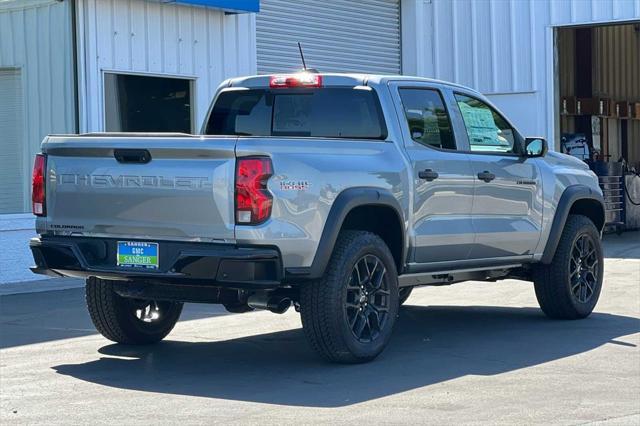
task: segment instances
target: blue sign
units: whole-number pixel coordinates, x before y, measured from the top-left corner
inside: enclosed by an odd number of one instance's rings
[[[259,0],[169,0],[177,3],[204,6],[239,12],[259,12]]]

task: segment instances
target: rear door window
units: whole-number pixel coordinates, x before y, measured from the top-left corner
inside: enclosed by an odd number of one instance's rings
[[[456,146],[451,122],[440,93],[436,90],[428,89],[400,88],[399,92],[406,120],[409,127],[410,136],[415,142],[432,147],[443,149],[455,150]]]
[[[264,89],[234,90],[221,93],[215,104],[207,124],[206,133],[213,135],[317,137],[360,139],[386,139],[387,133],[378,97],[371,88],[360,89],[350,88],[290,89]]]

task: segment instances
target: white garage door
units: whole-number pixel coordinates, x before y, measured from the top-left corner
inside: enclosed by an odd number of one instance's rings
[[[24,160],[23,121],[23,104],[20,71],[15,69],[0,69],[0,182],[2,186],[0,193],[0,213],[16,213],[25,211],[25,178],[23,160]]]
[[[330,0],[326,1],[308,0],[291,1],[287,0],[261,0],[256,22],[257,30],[257,64],[259,73],[264,74],[298,70],[302,68],[297,42],[302,44],[308,68],[317,68],[321,72],[356,72],[386,74],[397,74],[401,72],[400,41],[400,11],[399,0]]]

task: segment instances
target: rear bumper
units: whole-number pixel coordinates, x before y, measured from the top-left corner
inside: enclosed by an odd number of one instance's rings
[[[233,245],[167,241],[158,241],[161,254],[158,269],[153,271],[137,268],[116,266],[116,253],[117,239],[73,237],[43,237],[30,240],[30,247],[36,264],[30,269],[35,273],[53,276],[63,276],[83,278],[94,276],[105,279],[193,285],[209,285],[218,287],[267,289],[280,287],[282,280],[282,264],[278,249],[266,247],[240,247]]]

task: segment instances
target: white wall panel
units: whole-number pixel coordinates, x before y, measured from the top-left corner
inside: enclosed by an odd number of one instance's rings
[[[455,82],[472,87],[489,96],[496,104],[500,105],[521,130],[526,134],[545,135],[553,141],[554,133],[553,39],[552,27],[569,25],[640,20],[640,0],[402,0],[403,70],[405,74],[431,77]]]
[[[474,56],[473,21],[473,10],[470,6],[469,2],[452,2],[452,8],[453,20],[461,23],[459,32],[453,32],[454,50],[454,63],[459,65],[453,67],[455,79],[465,85],[472,87],[475,83],[474,73],[475,63],[478,58]]]
[[[419,61],[423,61],[423,73],[434,77],[476,87],[487,93],[505,93],[525,91],[531,91],[533,87],[531,51],[532,39],[530,33],[531,10],[529,2],[517,0],[469,0],[447,1],[436,0],[423,2],[423,14],[413,19],[421,19],[428,24],[423,27],[426,42],[422,51],[412,51],[411,33],[415,36],[416,32],[405,32],[403,36],[403,49],[407,50],[405,57],[415,54]],[[403,25],[412,19],[409,12],[404,15]],[[412,73],[410,64],[405,69],[405,73]]]
[[[34,155],[39,152],[42,139],[49,133],[71,133],[75,131],[75,117],[73,56],[71,22],[71,9],[69,1],[60,2],[51,0],[29,1],[20,0],[0,3],[0,68],[17,69],[20,75],[23,114],[22,151],[19,159],[22,163],[20,168],[23,196],[22,211],[30,211],[30,176]],[[4,142],[0,134],[0,150]]]
[[[433,71],[436,78],[445,79],[453,77],[456,65],[456,57],[454,47],[453,8],[453,2],[439,2],[433,5],[433,49],[434,63],[435,67]]]
[[[216,9],[140,0],[79,0],[77,9],[80,56],[79,60],[81,109],[81,131],[102,131],[104,126],[103,75],[105,71],[110,72],[138,73],[174,77],[192,78],[195,82],[194,104],[195,129],[199,129],[216,88],[225,78],[256,73],[255,32],[255,14],[228,14]]]
[[[532,64],[532,58],[534,51],[532,44],[533,39],[532,26],[531,5],[525,2],[517,1],[512,0],[510,21],[512,38],[511,39],[511,49],[514,53],[514,63],[511,68],[512,74],[513,90],[517,92],[524,90],[535,88],[533,78],[534,70]]]
[[[477,52],[476,56],[477,60],[478,76],[474,86],[484,93],[493,92],[496,90],[495,84],[493,76],[495,72],[494,47],[493,41],[494,35],[492,31],[488,31],[485,23],[491,21],[491,9],[486,5],[480,4],[476,4],[474,8],[474,13],[473,17],[475,34],[471,34],[475,41],[474,48]]]

